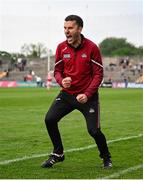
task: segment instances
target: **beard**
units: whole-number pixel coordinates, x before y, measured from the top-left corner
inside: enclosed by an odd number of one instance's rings
[[[80,43],[81,42],[81,38],[79,33],[75,33],[75,34],[67,36],[66,35],[68,44],[72,45],[73,46],[78,46]]]

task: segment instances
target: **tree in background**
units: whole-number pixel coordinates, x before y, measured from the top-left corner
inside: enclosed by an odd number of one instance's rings
[[[132,44],[128,42],[127,42],[126,38],[119,38],[111,37],[103,40],[99,45],[103,56],[111,56],[109,57],[116,56],[122,57],[125,56],[138,56],[143,57],[143,46],[138,47],[138,48],[136,47]],[[3,60],[9,60],[16,61],[17,58],[20,57],[40,58],[48,57],[48,53],[51,55],[49,56],[53,56],[52,50],[48,49],[45,45],[41,43],[37,43],[37,44],[32,43],[30,44],[24,44],[21,48],[21,53],[11,53],[4,51],[0,51],[0,59]]]
[[[46,57],[48,53],[48,49],[47,48],[44,44],[40,43],[35,44],[31,43],[33,44],[24,44],[21,48],[21,53],[25,55],[27,57],[37,58]]]
[[[136,48],[134,45],[128,42],[127,42],[126,38],[121,38],[109,37],[111,38],[107,38],[102,41],[99,45],[101,49],[101,51],[104,56],[143,56],[143,47]]]
[[[7,60],[11,59],[11,54],[5,51],[0,51],[0,59],[6,60],[9,59]]]

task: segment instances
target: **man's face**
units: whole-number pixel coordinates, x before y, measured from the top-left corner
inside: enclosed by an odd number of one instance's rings
[[[65,21],[64,26],[64,32],[66,36],[67,40],[69,44],[73,45],[77,43],[79,39],[81,31],[82,31],[82,27],[79,27],[76,23],[75,21]]]

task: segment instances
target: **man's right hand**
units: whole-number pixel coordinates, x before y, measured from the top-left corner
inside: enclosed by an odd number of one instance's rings
[[[71,85],[71,81],[72,81],[71,77],[67,77],[63,79],[62,82],[62,86],[65,88],[69,88]]]

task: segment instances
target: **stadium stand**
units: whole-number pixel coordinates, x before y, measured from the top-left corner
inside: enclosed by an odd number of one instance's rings
[[[126,57],[120,58],[114,57],[116,58],[104,57],[103,56],[104,74],[104,81],[107,82],[124,82],[124,79],[128,79],[129,82],[138,82],[137,79],[142,77],[140,76],[143,75],[143,59],[135,58],[130,58]],[[0,72],[5,72],[3,71],[9,70],[9,76],[4,75],[4,77],[1,73],[0,78],[0,80],[17,81],[23,81],[27,80],[24,78],[31,73],[28,72],[32,71],[34,72],[33,79],[31,79],[36,81],[36,79],[34,79],[34,75],[41,77],[42,81],[46,81],[48,68],[47,65],[47,60],[46,58],[44,59],[27,59],[24,69],[20,70],[19,69],[15,64],[9,64],[7,60],[7,63],[3,63],[2,67],[0,68]],[[50,68],[52,72],[54,68],[54,56],[51,57],[51,61]]]
[[[125,81],[124,80],[124,79],[128,79],[129,82],[136,82],[136,81],[141,74],[143,74],[143,59],[134,58],[130,58],[130,60],[128,57],[122,58],[111,58],[105,57],[103,58],[104,70],[104,81],[121,82]]]

